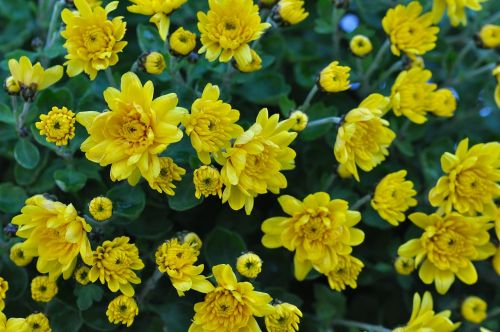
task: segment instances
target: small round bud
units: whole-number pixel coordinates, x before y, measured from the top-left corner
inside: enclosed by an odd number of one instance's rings
[[[21,89],[21,88],[17,81],[11,76],[9,76],[4,82],[4,88],[6,92],[10,95],[18,95]]]
[[[351,39],[350,44],[350,48],[353,54],[357,56],[362,57],[372,52],[373,48],[371,41],[365,36],[363,35],[356,35]]]
[[[289,119],[291,119],[295,121],[294,125],[291,129],[298,132],[303,131],[307,126],[308,122],[308,118],[307,114],[299,110],[296,110],[290,114]]]
[[[182,56],[186,56],[190,54],[194,50],[196,46],[196,36],[193,32],[186,30],[182,27],[180,27],[170,36],[169,43],[170,50],[176,55]]]
[[[242,276],[253,279],[257,277],[261,273],[262,267],[262,261],[259,256],[251,252],[248,252],[238,257],[237,262],[237,270]]]
[[[476,296],[468,296],[464,301],[461,306],[461,313],[465,320],[469,321],[476,324],[479,324],[484,321],[487,317],[487,302],[480,298]]]
[[[156,75],[161,74],[166,68],[165,60],[162,54],[158,52],[147,52],[140,56],[138,63],[140,69],[149,74]]]
[[[199,236],[195,233],[193,232],[189,232],[182,237],[182,243],[188,243],[189,245],[197,250],[201,250],[202,245],[202,241]]]
[[[86,285],[90,282],[89,277],[90,268],[86,266],[81,266],[81,267],[77,269],[74,273],[75,280],[80,284],[82,285]]]
[[[413,258],[399,257],[395,260],[394,265],[395,269],[399,274],[404,275],[408,275],[410,274],[414,271],[415,267],[415,263]]]
[[[112,216],[113,210],[113,205],[112,201],[108,198],[104,197],[95,197],[90,201],[89,206],[89,211],[91,215],[95,220],[100,221],[104,221],[108,219]]]
[[[485,48],[495,48],[500,46],[500,26],[491,24],[486,24],[488,25],[483,26],[477,36],[476,42],[478,43],[480,47]]]

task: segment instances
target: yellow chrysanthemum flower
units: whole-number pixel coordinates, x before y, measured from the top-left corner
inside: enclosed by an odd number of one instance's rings
[[[143,87],[137,75],[129,71],[121,77],[121,91],[111,87],[104,90],[104,97],[110,110],[102,113],[96,112],[81,112],[77,114],[77,121],[87,129],[89,136],[81,145],[81,149],[89,160],[98,163],[103,167],[111,164],[110,176],[113,181],[128,179],[129,183],[136,185],[142,175],[149,181],[159,176],[161,169],[160,154],[172,143],[180,141],[182,137],[182,131],[178,128],[181,118],[185,115],[186,110],[177,106],[178,100],[175,92],[153,99],[154,89],[153,83],[149,80]]]
[[[51,332],[52,330],[50,326],[48,318],[42,313],[36,313],[28,316],[25,321],[28,326],[28,331],[31,332]]]
[[[189,329],[189,332],[201,332],[206,331],[229,332],[240,331],[257,332],[261,331],[254,317],[262,317],[274,312],[273,307],[268,303],[273,299],[266,293],[254,291],[253,285],[248,282],[238,282],[236,277],[230,265],[225,264],[221,264],[213,267],[212,271],[218,286],[212,288],[205,296],[204,301],[195,304],[194,309],[195,313],[192,324]]]
[[[35,124],[36,128],[40,130],[40,135],[46,136],[46,141],[55,143],[58,146],[62,146],[67,145],[69,141],[75,136],[75,114],[65,107],[59,108],[54,106],[48,114],[40,114],[40,121]]]
[[[205,197],[212,195],[217,195],[220,199],[222,196],[222,187],[223,183],[219,171],[215,167],[209,166],[204,165],[195,170],[193,176],[193,180],[195,187],[195,197],[200,199],[202,195]]]
[[[196,34],[188,30],[186,30],[182,27],[180,27],[169,37],[169,45],[170,49],[173,53],[177,55],[186,56],[194,50],[196,46]]]
[[[149,52],[142,55],[139,59],[139,67],[145,72],[149,74],[155,75],[159,75],[163,73],[167,66],[164,57],[161,53],[157,52]]]
[[[201,274],[204,268],[204,264],[194,265],[198,261],[199,250],[189,242],[181,242],[177,239],[173,238],[162,244],[157,250],[155,254],[156,261],[159,271],[167,275],[170,279],[179,296],[184,296],[184,292],[193,289],[202,293],[206,293],[213,288],[212,284]]]
[[[262,261],[259,256],[252,252],[248,252],[241,255],[237,258],[236,266],[237,270],[242,276],[253,279],[257,277],[261,273],[262,269]]]
[[[294,160],[297,153],[289,146],[297,136],[297,133],[288,131],[294,126],[294,121],[289,119],[280,122],[278,113],[269,117],[268,110],[264,108],[260,111],[254,124],[233,142],[233,146],[223,153],[224,160],[220,161],[222,165],[221,176],[225,186],[222,199],[223,203],[228,202],[232,210],[238,210],[244,207],[247,215],[251,213],[254,203],[254,198],[259,194],[263,194],[269,191],[276,194],[282,189],[287,187],[287,181],[281,171],[295,168]]]
[[[265,316],[265,324],[267,332],[292,332],[299,331],[299,327],[300,319],[303,315],[299,308],[292,304],[286,303],[280,303],[273,306],[274,310],[271,314]]]
[[[494,142],[477,144],[468,149],[469,139],[465,138],[458,145],[455,154],[447,152],[442,155],[441,160],[441,166],[445,175],[440,178],[435,187],[430,190],[428,198],[432,206],[439,207],[439,210],[449,214],[453,209],[463,214],[473,215],[477,212],[483,212],[485,207],[493,203],[494,199],[500,197],[500,186],[498,182],[500,179],[500,142]]]
[[[500,26],[491,24],[486,24],[488,25],[483,26],[479,33],[479,38],[481,41],[482,46],[488,48],[495,48],[500,46]]]
[[[4,313],[0,311],[0,331],[5,332],[30,332],[24,318],[9,318],[8,320]]]
[[[285,195],[279,197],[278,201],[284,212],[290,217],[273,217],[264,221],[261,228],[264,233],[262,244],[267,248],[275,248],[284,247],[290,251],[295,252],[294,260],[295,276],[298,280],[303,280],[313,267],[321,273],[326,273],[335,269],[339,263],[339,255],[349,255],[352,251],[352,246],[356,246],[362,243],[364,239],[364,234],[361,230],[353,227],[361,221],[361,214],[356,211],[348,210],[348,202],[338,199],[331,200],[329,194],[323,192],[307,195],[303,202],[291,196]]]
[[[48,273],[51,279],[56,279],[62,274],[65,280],[70,278],[75,267],[79,255],[86,264],[92,264],[92,252],[87,234],[91,230],[91,226],[85,222],[84,218],[80,217],[72,204],[68,205],[50,200],[41,195],[35,195],[27,200],[25,205],[21,210],[21,214],[12,219],[12,223],[19,226],[16,235],[26,239],[23,244],[23,248],[28,256],[39,257],[36,266],[39,273]]]
[[[440,22],[446,10],[452,26],[457,26],[461,24],[465,26],[467,23],[467,18],[466,14],[465,9],[468,8],[475,11],[478,11],[482,9],[481,3],[488,0],[434,0],[433,4],[432,13],[433,21],[436,23]]]
[[[493,69],[492,73],[496,78],[497,79],[497,83],[494,94],[494,97],[497,107],[500,108],[500,65],[498,65]]]
[[[10,260],[16,265],[22,267],[27,265],[32,261],[33,257],[28,254],[24,247],[24,242],[20,242],[13,245],[10,250]]]
[[[447,89],[440,89],[435,92],[431,94],[431,105],[429,110],[435,115],[441,117],[452,117],[457,107],[457,103],[456,99],[451,90]]]
[[[78,11],[72,11],[68,9],[64,9],[61,14],[62,19],[66,26],[65,30],[61,32],[61,36],[67,40],[64,45],[68,53],[65,57],[68,60],[63,64],[67,66],[67,74],[71,77],[78,75],[83,71],[88,74],[91,80],[95,79],[98,71],[103,70],[118,63],[118,55],[128,43],[122,40],[125,36],[126,24],[121,16],[108,20],[107,15],[118,7],[118,1],[111,2],[104,8],[97,6],[93,8],[84,0],[73,0]]]
[[[24,100],[28,102],[33,101],[37,92],[45,89],[54,84],[62,78],[63,74],[63,67],[59,65],[44,69],[38,61],[34,66],[31,62],[29,58],[25,56],[21,56],[20,60],[10,59],[8,62],[8,66],[13,79],[13,82],[11,79],[11,85],[14,84],[20,87],[20,93]]]
[[[435,48],[439,28],[433,25],[431,12],[421,15],[423,9],[421,4],[417,1],[413,1],[406,6],[401,4],[388,10],[382,21],[383,28],[389,37],[391,42],[391,50],[394,55],[400,56],[402,51],[411,57],[418,55],[422,55]]]
[[[399,257],[395,260],[394,265],[394,267],[397,273],[401,275],[410,275],[415,269],[415,261],[413,258],[407,257]]]
[[[368,172],[383,161],[389,153],[388,149],[396,135],[389,127],[389,122],[381,117],[390,107],[389,98],[383,96],[379,94],[371,94],[356,108],[348,112],[339,127],[334,148],[334,153],[337,160],[344,167],[346,171],[353,175],[356,180],[360,182],[357,166],[364,171]]]
[[[305,10],[304,5],[304,0],[280,0],[277,5],[277,12],[279,16],[280,21],[288,25],[294,25],[299,23],[306,19],[310,14]]]
[[[293,111],[288,118],[294,120],[294,125],[291,129],[298,132],[303,131],[307,126],[308,122],[308,118],[307,114],[299,110],[295,110],[297,111]]]
[[[260,70],[262,67],[262,60],[258,53],[252,49],[251,52],[251,60],[250,62],[246,64],[242,64],[236,63],[236,65],[237,69],[241,71],[246,73],[253,72]]]
[[[249,43],[260,38],[264,31],[272,25],[269,23],[262,23],[258,6],[253,3],[253,0],[209,0],[209,11],[206,13],[198,12],[198,28],[201,33],[201,39],[202,46],[199,51],[200,54],[205,53],[206,58],[210,61],[215,61],[218,57],[220,62],[228,62],[234,57],[238,65],[243,66],[248,64],[252,61],[251,50]]]
[[[160,193],[164,193],[173,197],[175,194],[174,189],[177,187],[172,183],[175,181],[180,181],[185,173],[186,175],[186,170],[175,163],[172,158],[166,157],[159,158],[160,166],[160,172],[157,176],[153,178],[148,180],[150,187]]]
[[[479,324],[487,318],[487,303],[482,299],[476,296],[469,296],[462,302],[461,307],[461,314],[466,320],[476,324]]]
[[[107,309],[106,314],[110,323],[117,324],[121,324],[125,325],[129,327],[133,324],[135,317],[139,314],[139,309],[137,304],[133,297],[123,295],[119,295],[110,302]]]
[[[327,272],[326,274],[330,288],[339,292],[345,290],[347,286],[348,286],[354,289],[357,288],[357,279],[361,271],[364,266],[363,262],[355,257],[350,255],[338,255],[338,262],[332,270]]]
[[[457,329],[460,325],[460,323],[453,323],[450,319],[451,311],[447,310],[437,313],[433,309],[433,300],[430,292],[425,292],[422,299],[418,293],[415,293],[413,299],[413,310],[409,322],[403,327],[399,327],[393,330],[393,332],[404,332],[427,331],[451,332]]]
[[[492,264],[494,269],[498,276],[499,275],[500,277],[500,246],[498,246],[492,260]]]
[[[17,81],[15,80],[13,76],[10,76],[6,78],[4,82],[4,90],[10,95],[18,95],[21,89],[21,87]]]
[[[0,277],[0,311],[3,311],[5,307],[5,302],[6,294],[9,288],[9,285],[7,281],[2,277]]]
[[[190,232],[181,237],[183,243],[187,243],[192,247],[199,251],[200,250],[201,250],[202,245],[202,241],[199,236],[195,233],[194,232]]]
[[[98,221],[103,221],[107,220],[112,217],[113,211],[113,202],[107,197],[100,196],[92,199],[89,204],[89,213],[91,214],[92,218]]]
[[[121,291],[126,296],[133,296],[135,292],[131,284],[138,284],[142,281],[133,270],[143,270],[144,264],[140,258],[138,249],[135,244],[129,243],[129,238],[125,236],[117,237],[111,241],[107,240],[93,252],[93,256],[94,260],[89,275],[90,282],[96,282],[97,278],[103,284],[107,283],[109,289],[113,292]]]
[[[58,292],[57,282],[53,280],[47,276],[36,276],[31,282],[31,291],[32,299],[36,301],[45,302],[49,302]]]
[[[476,283],[478,276],[472,261],[483,260],[494,254],[495,248],[489,241],[489,229],[493,228],[493,224],[488,222],[489,217],[467,217],[454,212],[444,216],[435,213],[430,215],[422,213],[413,213],[408,218],[424,232],[419,239],[412,239],[398,248],[398,256],[415,258],[415,266],[420,265],[419,277],[426,285],[434,282],[438,293],[444,294],[448,291],[455,279],[455,276],[463,282],[469,285]]]
[[[351,68],[347,66],[340,66],[338,61],[333,61],[320,72],[320,76],[318,82],[319,87],[324,91],[332,93],[337,92],[348,90],[350,88],[349,73]]]
[[[191,112],[182,119],[182,123],[185,128],[186,134],[190,137],[192,145],[197,152],[199,159],[205,164],[210,164],[211,161],[210,154],[214,154],[214,157],[219,158],[222,150],[228,148],[231,140],[239,136],[243,133],[243,129],[236,123],[240,116],[239,110],[233,109],[230,104],[226,103],[219,99],[220,93],[218,86],[208,83],[204,89],[201,98],[196,99],[192,105]]]
[[[352,53],[357,56],[362,57],[372,52],[373,48],[372,44],[369,38],[363,35],[355,35],[350,41],[350,42],[349,46]]]
[[[187,0],[129,0],[134,4],[127,7],[129,12],[144,15],[151,16],[150,22],[155,24],[159,32],[160,37],[164,41],[166,41],[169,30],[170,24],[170,16],[173,12],[179,8],[187,2]]]
[[[90,282],[89,277],[90,268],[86,266],[82,266],[75,271],[74,275],[75,279],[78,283],[82,285],[86,285]]]
[[[400,170],[400,171],[388,174],[380,181],[375,190],[371,203],[372,208],[377,211],[381,218],[385,220],[394,226],[397,226],[406,219],[405,213],[409,208],[417,205],[417,201],[413,198],[417,193],[413,188],[413,182],[406,180],[407,170]]]

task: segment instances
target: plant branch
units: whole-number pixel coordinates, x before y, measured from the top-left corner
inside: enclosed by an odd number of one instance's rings
[[[312,100],[318,91],[318,86],[315,84],[311,89],[305,99],[301,106],[298,107],[298,110],[300,110],[304,111],[308,109]]]
[[[371,194],[367,194],[361,198],[352,205],[350,209],[352,210],[356,210],[358,209],[366,203],[371,200]]]
[[[325,124],[331,124],[331,123],[335,124],[339,124],[341,121],[342,120],[341,117],[337,117],[333,116],[332,117],[328,117],[321,119],[315,120],[308,123],[307,127],[312,127]]]
[[[21,113],[16,119],[16,129],[19,135],[22,136],[22,131],[26,117],[29,112],[30,108],[30,102],[24,102],[23,108]]]
[[[108,67],[105,69],[105,73],[108,81],[111,86],[116,88],[117,87],[118,87],[117,83],[114,78],[113,75],[111,68],[112,67]]]
[[[154,289],[157,283],[163,275],[158,269],[156,269],[152,276],[147,280],[145,285],[138,297],[138,301],[139,305],[142,305],[146,297],[149,293],[150,291]]]
[[[379,326],[365,323],[354,321],[349,320],[337,319],[332,322],[332,326],[333,325],[358,328],[364,330],[362,331],[371,332],[391,332],[392,330],[382,326]]]

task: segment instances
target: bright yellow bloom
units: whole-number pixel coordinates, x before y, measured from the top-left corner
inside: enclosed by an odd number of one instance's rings
[[[113,202],[107,197],[100,196],[92,199],[89,204],[89,211],[93,219],[99,221],[103,221],[107,220],[112,217],[113,211]]]
[[[230,104],[226,103],[219,99],[220,93],[218,86],[208,83],[204,89],[201,98],[196,99],[192,105],[190,113],[182,119],[182,123],[185,129],[186,134],[190,137],[193,148],[197,151],[198,157],[204,164],[210,164],[211,160],[210,155],[212,152],[216,158],[220,158],[221,149],[227,149],[230,145],[230,141],[243,133],[243,129],[236,123],[240,116],[239,110],[233,109]]]
[[[467,23],[467,18],[465,8],[468,8],[475,11],[478,11],[482,9],[481,3],[488,0],[434,0],[433,4],[432,13],[433,21],[436,23],[440,22],[446,10],[452,26],[457,26],[461,24],[465,26]]]
[[[294,25],[299,23],[306,19],[310,15],[304,8],[304,0],[280,0],[277,6],[277,11],[279,15],[280,20],[287,25]]]
[[[445,175],[440,178],[435,187],[430,190],[428,198],[432,206],[439,207],[439,210],[449,214],[453,209],[463,214],[473,215],[477,212],[483,212],[486,205],[493,204],[493,200],[500,197],[500,186],[498,183],[500,180],[500,142],[494,142],[477,144],[468,149],[468,138],[464,138],[458,145],[455,154],[447,152],[442,155],[441,160],[441,166]]]
[[[31,332],[51,332],[52,330],[50,326],[48,318],[42,313],[36,313],[28,316],[25,321],[28,326],[28,331]]]
[[[202,195],[205,197],[212,195],[217,195],[220,199],[222,196],[222,185],[223,185],[219,171],[215,167],[209,166],[204,165],[195,170],[193,176],[193,181],[196,189],[195,194],[196,198],[200,199]]]
[[[321,89],[327,92],[338,92],[347,90],[350,88],[349,73],[351,68],[347,66],[340,66],[338,61],[333,61],[320,72],[320,77],[318,83]]]
[[[123,294],[132,297],[135,293],[134,289],[131,284],[138,284],[142,281],[133,270],[143,270],[144,264],[140,258],[138,248],[133,244],[129,243],[129,237],[122,236],[116,238],[111,241],[107,240],[93,252],[94,261],[91,269],[89,273],[89,280],[94,283],[98,279],[102,284],[107,283],[109,289],[113,292],[120,290]]]
[[[262,261],[259,256],[252,252],[248,252],[241,255],[237,258],[237,262],[236,266],[237,270],[242,276],[253,279],[257,277],[261,273],[262,269]]]
[[[121,40],[125,37],[126,25],[121,16],[108,20],[107,15],[118,7],[118,1],[111,2],[104,8],[97,6],[93,8],[84,0],[73,0],[78,11],[72,11],[68,9],[64,9],[61,14],[62,19],[65,24],[66,28],[61,34],[66,40],[64,45],[68,53],[65,57],[68,60],[63,64],[67,66],[67,74],[71,77],[78,75],[83,71],[88,74],[91,80],[95,79],[98,71],[103,70],[118,63],[118,53],[122,52],[128,42]]]
[[[94,8],[98,6],[101,6],[102,2],[103,1],[97,0],[84,0],[91,6],[89,7]]]
[[[202,242],[200,238],[197,234],[193,232],[189,232],[182,237],[182,241],[183,243],[187,243],[192,247],[199,251],[200,249],[201,251],[202,243]]]
[[[292,332],[299,331],[299,327],[300,319],[303,316],[301,311],[295,305],[287,303],[280,303],[273,306],[275,310],[270,314],[265,316],[265,324],[267,332]]]
[[[10,95],[18,95],[21,89],[20,85],[19,84],[14,78],[13,76],[9,76],[4,82],[4,88],[6,92]]]
[[[85,127],[90,136],[82,143],[81,149],[89,160],[98,163],[103,167],[111,164],[110,176],[113,181],[128,179],[129,183],[136,184],[142,175],[149,181],[159,176],[161,170],[160,155],[171,143],[179,142],[182,137],[182,131],[177,127],[186,110],[177,106],[178,100],[175,92],[153,99],[154,90],[153,83],[149,80],[143,87],[138,77],[134,73],[128,72],[121,77],[121,91],[111,87],[104,90],[104,97],[110,110],[103,113],[95,112],[81,112],[77,114],[77,121]]]
[[[183,168],[179,167],[173,160],[172,158],[166,157],[159,158],[160,166],[160,173],[155,177],[149,180],[148,181],[150,187],[160,193],[164,193],[173,197],[175,194],[174,190],[176,187],[173,183],[173,181],[180,181],[182,177],[187,171]]]
[[[297,111],[293,111],[288,118],[294,120],[295,124],[294,125],[291,129],[298,132],[303,131],[307,126],[308,122],[308,118],[307,114],[299,110],[295,110]]]
[[[133,297],[129,297],[124,295],[119,295],[110,302],[107,309],[106,314],[110,323],[117,324],[121,324],[125,325],[129,327],[133,324],[135,317],[139,314],[139,309],[136,302]]]
[[[253,0],[209,0],[209,11],[206,13],[198,12],[198,28],[201,33],[201,39],[202,46],[199,51],[200,54],[206,53],[206,57],[210,62],[215,61],[218,57],[220,62],[228,62],[234,57],[238,65],[243,66],[247,65],[252,61],[251,50],[249,43],[260,38],[264,31],[272,25],[269,23],[262,23],[258,6],[253,3]]]
[[[334,148],[334,153],[337,160],[342,166],[345,166],[345,170],[354,176],[357,181],[360,181],[357,166],[363,170],[368,172],[383,161],[389,153],[388,149],[396,135],[389,127],[389,122],[381,117],[390,107],[389,98],[383,96],[379,94],[371,94],[356,108],[348,112],[341,124],[340,124]]]
[[[32,332],[28,329],[28,325],[26,323],[25,319],[21,318],[11,318],[7,319],[4,313],[0,311],[0,331],[5,332]]]
[[[58,292],[57,282],[53,280],[47,276],[36,276],[31,282],[31,291],[32,299],[36,301],[45,302],[49,302]]]
[[[185,56],[192,52],[196,46],[196,34],[188,30],[186,30],[182,27],[180,27],[169,37],[169,46],[171,51],[175,54]]]
[[[6,294],[9,288],[9,285],[7,281],[2,277],[0,277],[0,311],[3,311],[5,307],[5,302]]]
[[[204,268],[204,264],[194,265],[198,261],[199,250],[188,242],[181,242],[177,239],[173,238],[162,244],[157,250],[155,254],[156,261],[159,271],[167,275],[170,279],[179,296],[184,296],[184,292],[192,289],[204,293],[210,291],[213,287],[206,277],[201,274]]]
[[[86,285],[90,282],[89,277],[90,268],[86,266],[82,266],[75,271],[74,275],[75,279],[78,283],[82,285]]]
[[[415,269],[415,262],[413,258],[407,257],[398,257],[395,261],[394,263],[394,267],[397,272],[398,273],[402,275],[410,275]]]
[[[13,245],[10,250],[10,260],[16,265],[22,267],[27,265],[32,261],[33,257],[29,255],[26,251],[24,247],[24,242],[20,242]]]
[[[357,56],[362,57],[372,52],[373,48],[372,44],[369,38],[363,35],[355,35],[351,40],[349,45],[352,53]]]
[[[499,46],[500,46],[500,26],[491,24],[486,24],[488,25],[483,26],[479,33],[479,37],[481,41],[483,47],[490,48],[495,48]]]
[[[262,244],[268,248],[275,248],[284,247],[290,251],[295,251],[294,261],[295,269],[295,277],[299,280],[303,280],[313,267],[321,273],[327,273],[335,269],[339,262],[339,256],[351,254],[352,246],[356,246],[362,243],[364,239],[364,234],[361,230],[353,227],[361,221],[361,214],[356,211],[348,210],[348,202],[340,199],[331,200],[329,194],[323,192],[307,195],[303,202],[291,196],[285,195],[279,197],[278,202],[288,217],[273,217],[264,221],[261,228],[264,233]]]
[[[251,52],[251,60],[250,62],[246,64],[242,64],[236,63],[236,65],[237,69],[241,71],[246,73],[260,70],[262,67],[262,60],[258,53],[252,49]]]
[[[500,246],[498,246],[496,250],[494,257],[493,255],[492,264],[494,269],[498,276],[499,275],[500,277]]]
[[[65,107],[59,108],[54,106],[48,114],[40,114],[40,120],[42,121],[36,123],[36,128],[40,130],[40,135],[46,136],[46,141],[55,143],[58,146],[62,146],[67,145],[69,141],[75,136],[75,114]]]
[[[161,53],[157,52],[150,52],[140,57],[140,66],[146,73],[154,75],[159,75],[167,68],[164,57]]]
[[[54,84],[62,78],[63,74],[63,67],[59,65],[51,67],[45,70],[38,61],[34,66],[28,57],[22,56],[19,61],[11,58],[8,62],[8,66],[14,81],[11,81],[11,85],[15,84],[20,87],[20,91],[21,95],[25,101],[33,101],[37,91],[43,90]]]
[[[235,140],[232,147],[223,154],[224,158],[221,162],[222,166],[221,174],[225,187],[222,198],[223,203],[228,202],[232,210],[238,210],[244,207],[247,215],[251,213],[254,203],[254,198],[259,194],[263,194],[269,191],[277,195],[282,188],[287,188],[287,181],[281,171],[295,168],[294,160],[297,153],[289,146],[298,134],[289,131],[294,124],[293,120],[288,119],[280,122],[278,113],[269,117],[267,109],[262,109],[259,113],[255,123],[244,133]]]
[[[413,299],[413,310],[409,321],[405,326],[394,329],[393,332],[415,332],[420,331],[451,332],[457,329],[460,325],[460,323],[453,323],[450,319],[451,311],[447,310],[440,312],[436,314],[433,309],[433,300],[430,292],[425,292],[422,299],[418,293],[415,293]]]
[[[361,271],[364,266],[363,262],[355,257],[350,255],[338,255],[338,262],[332,270],[327,272],[326,274],[330,288],[339,292],[345,290],[347,285],[348,286],[354,289],[357,288],[357,279]]]
[[[262,317],[273,312],[273,307],[268,303],[273,299],[266,293],[254,291],[253,285],[248,282],[238,282],[234,273],[230,265],[224,264],[213,266],[212,271],[217,283],[217,286],[208,291],[203,302],[196,303],[194,307],[195,314],[188,332],[202,332],[206,331],[229,332],[241,331],[256,332],[262,332],[253,316]]]
[[[381,218],[385,220],[394,226],[398,226],[400,222],[406,221],[405,213],[409,208],[417,205],[417,201],[413,197],[418,193],[413,189],[413,182],[406,180],[407,170],[400,170],[400,171],[388,174],[380,181],[375,190],[371,203],[372,208],[377,211]]]
[[[476,296],[469,296],[462,302],[461,307],[461,314],[466,320],[476,324],[479,324],[487,318],[487,303],[482,299]]]
[[[478,278],[476,270],[472,262],[485,259],[494,254],[495,248],[489,241],[490,237],[488,231],[494,225],[488,222],[488,217],[467,217],[454,212],[444,216],[435,213],[430,215],[422,213],[413,213],[408,218],[424,232],[419,239],[412,239],[398,248],[398,255],[411,258],[415,256],[415,267],[421,264],[418,277],[426,284],[434,283],[439,294],[445,294],[455,280],[455,276],[468,285],[476,283]]]
[[[91,226],[85,222],[84,218],[80,217],[72,204],[68,205],[50,200],[41,195],[36,195],[26,200],[26,205],[22,208],[21,213],[12,219],[12,223],[19,226],[16,235],[26,239],[23,244],[26,256],[38,257],[37,270],[41,273],[48,273],[51,279],[56,279],[63,273],[64,280],[70,278],[75,267],[79,255],[86,264],[92,264],[92,252],[87,234],[91,230]]]
[[[440,89],[435,92],[431,94],[431,105],[429,110],[435,115],[441,117],[452,117],[457,107],[456,99],[451,90],[447,89]]]
[[[400,56],[402,51],[411,57],[418,55],[422,55],[435,48],[439,28],[433,25],[431,12],[421,15],[423,9],[421,4],[417,1],[413,1],[406,6],[401,4],[388,10],[382,21],[383,28],[389,37],[391,42],[391,50],[394,55]]]
[[[151,16],[150,22],[155,24],[159,32],[160,37],[164,41],[166,41],[169,30],[170,24],[170,16],[173,12],[179,8],[187,2],[187,0],[129,0],[135,4],[127,7],[129,12],[134,13]]]

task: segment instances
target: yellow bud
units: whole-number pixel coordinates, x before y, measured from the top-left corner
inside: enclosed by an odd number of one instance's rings
[[[237,262],[237,271],[243,276],[249,278],[256,278],[260,273],[262,269],[262,261],[259,256],[251,252],[248,252],[238,257]]]
[[[479,33],[479,38],[481,42],[481,46],[485,47],[486,48],[495,48],[499,46],[500,46],[500,26],[491,24],[488,24],[484,26],[483,27]]]
[[[394,263],[394,266],[397,272],[398,273],[402,275],[408,275],[412,273],[414,271],[415,267],[414,258],[398,257]]]
[[[104,197],[96,197],[90,201],[89,206],[89,211],[91,215],[95,220],[100,221],[104,221],[108,219],[112,216],[113,210],[113,205],[112,201],[108,198]]]
[[[20,86],[16,80],[11,76],[10,76],[5,80],[4,84],[4,88],[9,95],[17,95],[20,91]]]
[[[169,45],[172,52],[178,55],[182,55],[183,56],[187,55],[193,51],[196,46],[196,35],[192,32],[184,29],[180,27],[170,36]]]
[[[186,234],[185,234],[182,239],[182,243],[188,243],[189,245],[197,250],[201,250],[202,245],[202,241],[199,236],[195,233],[194,232],[190,232]]]
[[[165,70],[166,66],[165,60],[162,54],[158,52],[151,52],[143,56],[142,62],[142,66],[145,72],[150,73],[148,74],[159,75]]]
[[[350,44],[350,48],[353,54],[360,57],[364,56],[372,52],[373,48],[371,41],[365,36],[363,35],[356,35],[351,39]]]
[[[291,113],[289,118],[294,120],[295,122],[294,126],[291,129],[295,131],[299,132],[303,130],[307,127],[308,121],[308,115],[303,112],[299,110],[298,110]]]
[[[474,323],[479,324],[486,319],[487,315],[487,303],[482,299],[476,296],[468,296],[464,301],[461,306],[461,313],[464,318],[469,321]]]

